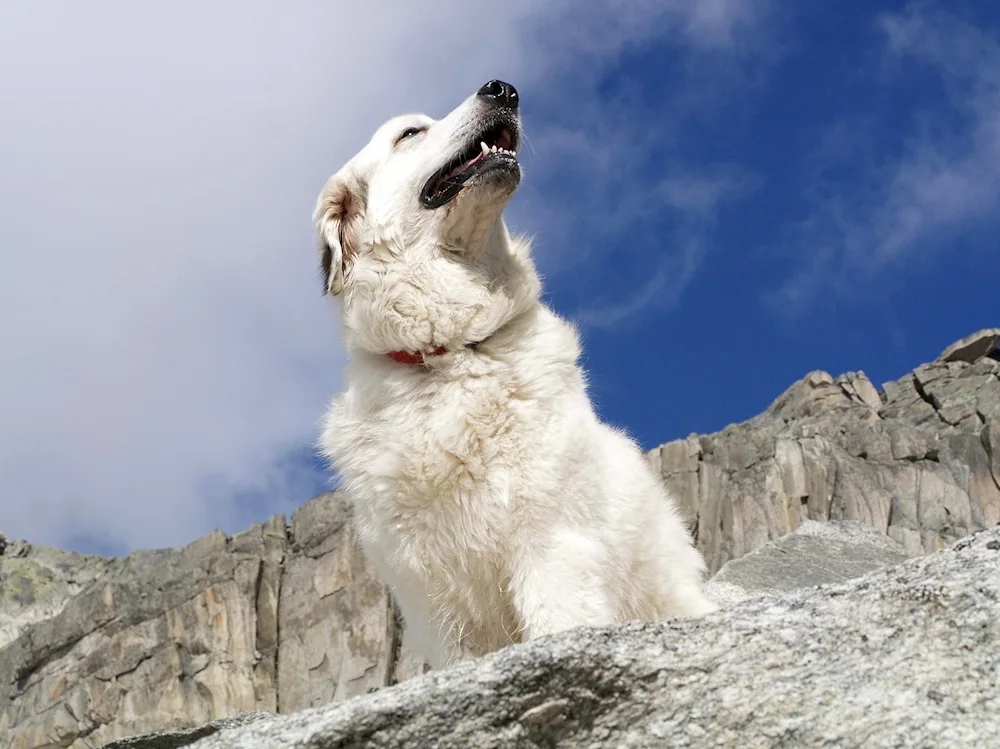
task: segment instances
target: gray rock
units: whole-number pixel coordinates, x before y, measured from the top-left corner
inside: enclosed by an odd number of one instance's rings
[[[725,584],[737,586],[749,595],[758,595],[788,591],[806,587],[844,582],[883,568],[901,563],[913,555],[896,542],[867,525],[848,521],[833,521],[826,523],[807,520],[792,533],[727,563],[710,581],[710,587]],[[738,593],[729,590],[717,599],[722,603]]]
[[[10,642],[33,623],[50,618],[58,614],[70,599],[96,578],[109,571],[113,564],[112,560],[10,541],[0,534],[0,649]]]
[[[391,597],[358,549],[348,506],[339,495],[329,494],[318,497],[294,514],[291,531],[294,540],[283,568],[279,616],[281,634],[278,661],[278,711],[290,712],[361,694],[395,681],[400,636]]]
[[[274,648],[268,654],[267,621],[273,620],[272,601],[261,593],[268,566],[278,562],[266,552],[265,534],[285,530],[281,520],[229,539],[220,533],[211,534],[182,549],[140,552],[111,564],[108,571],[66,602],[56,615],[35,623],[0,651],[0,731],[12,749],[34,749],[38,747],[84,747],[152,729],[180,729],[218,718],[221,704],[225,715],[275,703]]]
[[[849,582],[757,598],[701,619],[573,631],[521,645],[363,697],[217,732],[190,745],[194,749],[283,749],[294,746],[333,749],[337,747],[478,747],[670,747],[751,749],[775,747],[896,749],[935,747],[940,749],[997,746],[1000,733],[1000,527],[961,540],[948,551],[918,558]],[[137,743],[134,749],[152,749],[157,745]]]
[[[939,357],[939,361],[962,361],[971,363],[982,357],[986,356],[995,351],[1000,344],[1000,328],[990,328],[981,330],[954,343],[947,347]]]
[[[241,727],[272,716],[272,713],[262,712],[245,712],[230,717],[222,718],[194,728],[177,731],[165,732],[135,736],[117,740],[105,745],[104,749],[178,749],[189,746],[197,740],[211,735],[223,729]]]
[[[813,372],[786,390],[762,415],[712,435],[675,440],[652,450],[648,456],[678,500],[712,573],[730,561],[786,535],[807,520],[850,520],[863,523],[894,539],[910,553],[931,553],[970,533],[1000,522],[1000,361],[982,356],[970,362],[957,355],[924,366],[877,391],[863,373],[851,373],[835,378],[824,372]],[[959,345],[956,351],[970,351],[972,337]]]
[[[401,650],[392,601],[355,547],[349,515],[339,494],[319,495],[294,514],[289,534],[281,515],[230,538],[216,531],[184,548],[138,552],[120,560],[89,558],[25,544],[11,544],[0,558],[0,582],[4,582],[0,631],[14,635],[0,651],[0,735],[4,749],[91,748],[119,738],[152,731],[188,729],[227,715],[250,711],[289,711],[361,694],[422,670],[422,660]]]

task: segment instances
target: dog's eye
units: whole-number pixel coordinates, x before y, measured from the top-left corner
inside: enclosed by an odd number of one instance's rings
[[[397,145],[405,139],[417,134],[424,132],[426,128],[410,127],[402,131],[395,139],[394,145]]]

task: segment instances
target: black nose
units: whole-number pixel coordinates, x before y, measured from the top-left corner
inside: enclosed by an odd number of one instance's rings
[[[481,87],[477,93],[477,95],[493,103],[513,109],[517,109],[518,105],[518,94],[515,88],[511,84],[498,80],[491,80]]]

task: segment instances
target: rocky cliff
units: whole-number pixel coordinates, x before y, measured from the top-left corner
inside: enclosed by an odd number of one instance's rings
[[[0,745],[20,749],[99,747],[114,738],[156,729],[192,726],[225,715],[253,709],[289,712],[361,694],[423,670],[421,662],[401,652],[393,603],[356,548],[348,510],[337,494],[326,494],[313,499],[294,514],[289,525],[280,515],[230,538],[216,531],[181,549],[142,551],[121,559],[97,559],[18,543],[8,544],[0,561],[0,630],[5,638],[0,651]]]
[[[246,711],[294,712],[359,695],[424,672],[422,661],[402,649],[392,600],[357,550],[347,509],[336,492],[314,498],[287,520],[280,515],[230,538],[216,531],[182,549],[137,552],[124,559],[97,558],[0,540],[0,748],[99,747],[114,739],[155,730],[184,729]],[[814,371],[786,391],[762,415],[709,436],[694,436],[657,447],[649,456],[680,499],[713,572],[800,527],[807,520],[855,520],[897,541],[898,555],[927,554],[1000,521],[1000,330],[987,330],[956,343],[937,360],[877,389],[861,372],[836,377]],[[761,588],[780,590],[782,574]]]
[[[913,553],[937,551],[966,534],[1000,522],[1000,363],[997,352],[1000,330],[990,328],[954,343],[935,361],[877,389],[861,371],[836,376],[814,371],[782,393],[763,414],[714,434],[670,442],[650,452],[651,458],[682,504],[711,570],[795,529],[803,519],[850,519],[864,522],[892,537]]]
[[[693,749],[994,749],[1000,740],[1000,526],[964,538],[948,550],[877,570],[845,583],[793,588],[780,594],[760,595],[703,618],[575,630],[516,646],[373,694],[289,715],[244,714],[242,726],[218,724],[201,727],[202,734],[162,734],[123,741],[108,749],[332,749],[361,748],[507,749],[517,747],[572,749],[674,747]],[[837,567],[839,556],[822,552],[827,540],[840,550],[860,550],[870,559],[886,549],[836,520],[833,532],[796,537],[791,559],[825,557],[827,572]],[[767,571],[748,560],[742,577],[754,580]],[[777,556],[788,550],[779,542],[771,551]]]

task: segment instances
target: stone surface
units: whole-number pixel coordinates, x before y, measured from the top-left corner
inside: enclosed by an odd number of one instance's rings
[[[349,701],[219,731],[189,745],[194,749],[261,749],[363,747],[478,747],[638,748],[656,746],[728,749],[804,748],[939,749],[997,746],[1000,735],[1000,527],[963,539],[947,551],[909,561],[850,582],[761,597],[701,619],[573,631],[521,645]],[[159,749],[160,744],[139,742],[131,749]]]
[[[807,520],[793,532],[726,564],[712,579],[710,585],[731,584],[753,595],[782,592],[813,586],[844,582],[883,568],[899,564],[912,556],[902,546],[869,526],[849,521],[833,521],[825,523]]]
[[[780,395],[763,414],[714,434],[673,441],[650,451],[649,458],[675,493],[711,571],[796,529],[804,520],[855,520],[886,534],[913,554],[933,552],[970,533],[1000,522],[1000,361],[985,355],[972,360],[934,361],[877,391],[863,373],[851,373],[835,378],[824,372],[812,372]],[[969,355],[972,337],[956,349]]]
[[[215,532],[183,548],[139,552],[121,560],[87,557],[0,538],[0,747],[90,749],[122,737],[157,730],[177,731],[248,711],[291,712],[349,698],[422,674],[426,665],[400,646],[400,630],[391,600],[357,549],[347,510],[337,494],[325,494],[300,507],[288,524],[278,516],[231,538]],[[810,373],[776,399],[764,414],[713,435],[693,436],[658,447],[648,455],[677,496],[713,572],[803,526],[809,520],[851,520],[888,535],[912,555],[935,551],[974,531],[1000,522],[1000,362],[991,356],[973,356],[967,340],[951,354],[877,389],[863,373]],[[709,592],[727,607],[783,585],[726,581],[728,573],[712,581]],[[774,569],[786,587],[816,578]],[[766,563],[767,552],[746,562]],[[791,544],[806,543],[801,532]]]
[[[70,599],[96,578],[110,570],[114,564],[112,560],[35,546],[21,542],[10,542],[0,533],[0,625],[0,649],[13,640],[30,625],[57,615]]]
[[[291,711],[359,694],[392,682],[398,673],[421,671],[422,661],[399,650],[396,621],[389,596],[356,551],[346,509],[338,494],[320,495],[295,513],[289,530],[281,515],[230,538],[216,531],[182,549],[137,552],[122,560],[83,558],[48,549],[11,544],[0,558],[0,580],[19,582],[3,592],[18,605],[2,609],[15,636],[0,651],[0,735],[5,749],[90,748],[121,737],[162,729],[184,729],[245,711]],[[74,584],[80,592],[61,598],[51,590],[71,591]]]
[[[939,357],[939,361],[958,361],[973,362],[980,358],[995,352],[1000,345],[1000,328],[989,328],[981,330],[954,343],[945,349]]]
[[[150,725],[177,729],[218,718],[220,708],[236,712],[274,703],[273,652],[258,648],[258,629],[269,617],[266,600],[257,595],[268,564],[277,563],[265,553],[264,535],[270,528],[259,525],[230,540],[220,533],[210,535],[179,551],[141,552],[112,565],[111,570],[70,599],[58,614],[33,625],[0,652],[0,672],[6,677],[0,685],[0,735],[8,736],[11,749],[33,749],[52,746],[83,747],[144,730]]]
[[[117,740],[105,745],[105,749],[179,749],[190,745],[197,740],[211,735],[223,729],[239,727],[273,716],[273,713],[255,711],[241,713],[234,716],[223,718],[192,728],[175,731],[168,731],[129,737]]]
[[[394,605],[386,588],[379,582],[358,550],[348,508],[337,494],[328,494],[315,499],[294,515],[291,529],[293,540],[283,570],[279,615],[280,639],[278,663],[278,678],[281,685],[277,707],[282,712],[289,712],[360,694],[395,681],[400,645]]]

